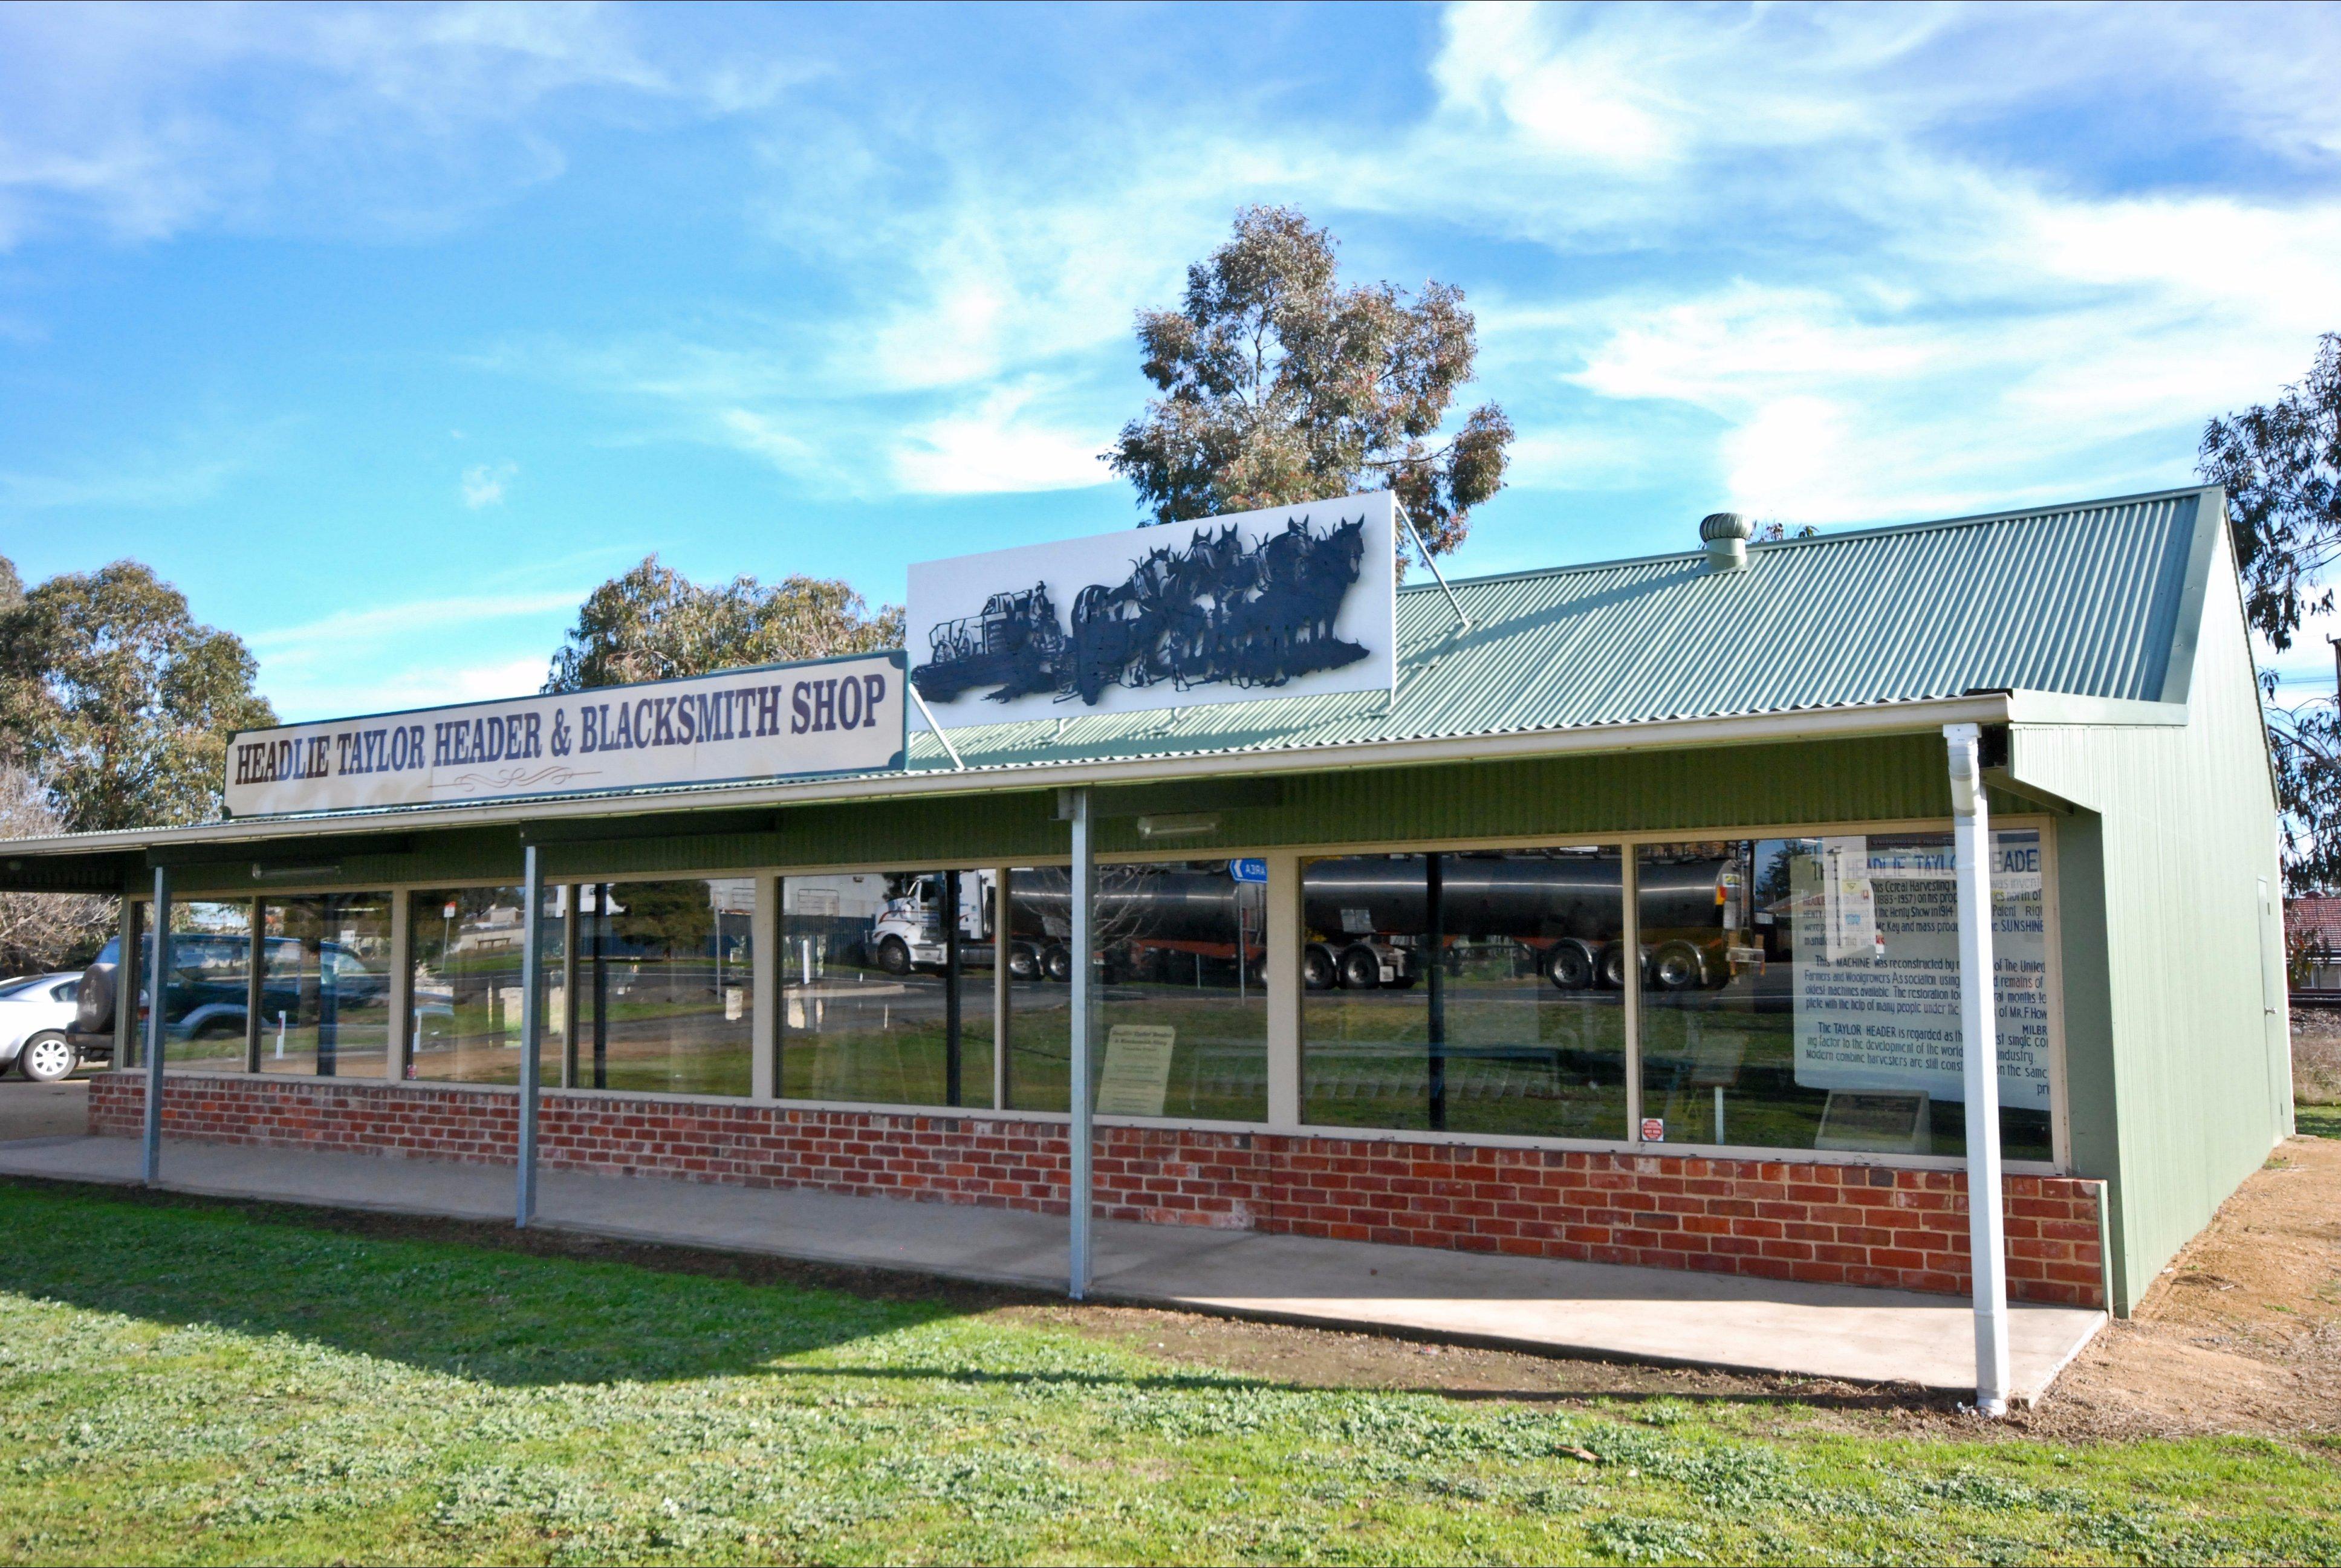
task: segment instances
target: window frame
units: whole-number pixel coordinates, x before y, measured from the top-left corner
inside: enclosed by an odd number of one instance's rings
[[[1466,837],[1381,837],[1117,850],[1099,857],[1100,866],[1261,857],[1298,876],[1312,859],[1363,855],[1593,847],[1620,850],[1625,942],[1639,947],[1639,848],[1654,843],[1952,831],[1952,819],[1944,816],[1719,824],[1616,831],[1570,830]],[[1625,989],[1629,1118],[1617,1140],[1274,1122],[1232,1122],[1188,1117],[1097,1116],[1099,1124],[1387,1143],[1409,1142],[1595,1153],[1964,1171],[1966,1156],[1893,1154],[1641,1141],[1641,987]],[[2041,833],[2052,1097],[2050,1162],[2007,1160],[2004,1168],[2016,1175],[2065,1175],[2071,1171],[2071,1112],[2067,1063],[2057,818],[2037,809],[1993,815],[1992,830],[2031,829]],[[744,1103],[797,1110],[1064,1123],[1067,1113],[970,1105],[952,1107],[568,1087],[548,1093],[736,1106]],[[790,877],[883,872],[906,868],[859,859],[774,865],[744,864],[622,873],[563,872],[547,882],[563,886],[677,880],[753,879],[760,903]],[[414,891],[513,885],[509,876],[452,876],[317,885],[290,882],[239,896],[242,900],[384,889],[400,902]],[[1069,866],[1068,853],[907,858],[983,868]],[[752,1047],[759,1060],[770,1057],[775,1027],[759,1022]],[[1271,970],[1265,983],[1269,1006],[1275,1008],[1279,987],[1298,987],[1298,974],[1281,978]],[[512,1086],[435,1084],[433,1087],[512,1093]],[[402,1062],[406,1042],[398,1027],[390,1057]],[[778,922],[778,898],[757,917]],[[393,965],[410,960],[408,952],[393,951]],[[1293,1047],[1306,1057],[1305,1033]],[[226,895],[190,895],[214,902]],[[1270,1027],[1271,1074],[1276,1042]]]

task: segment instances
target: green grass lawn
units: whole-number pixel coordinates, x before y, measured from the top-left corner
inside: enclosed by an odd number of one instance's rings
[[[2299,1135],[2341,1139],[2341,1105],[2323,1105],[2296,1104],[2296,1128]]]
[[[1191,1368],[1001,1314],[443,1243],[383,1239],[221,1207],[124,1201],[23,1184],[0,1186],[10,1225],[0,1271],[0,1553],[14,1562],[597,1561],[1670,1562],[2322,1562],[2341,1561],[2341,1452],[2256,1439],[2083,1444],[1898,1436],[1788,1404],[1502,1400],[1292,1387]]]

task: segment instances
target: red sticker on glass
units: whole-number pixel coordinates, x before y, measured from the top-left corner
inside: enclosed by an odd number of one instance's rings
[[[1665,1138],[1665,1124],[1662,1117],[1645,1117],[1641,1123],[1641,1140],[1647,1142],[1663,1142]]]

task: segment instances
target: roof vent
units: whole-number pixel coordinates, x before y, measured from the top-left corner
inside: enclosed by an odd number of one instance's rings
[[[1746,541],[1753,531],[1742,515],[1733,512],[1718,512],[1706,516],[1700,524],[1699,532],[1707,551],[1710,570],[1720,571],[1743,571],[1747,565]]]

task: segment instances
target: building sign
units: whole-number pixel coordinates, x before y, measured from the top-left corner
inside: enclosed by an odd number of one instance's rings
[[[688,679],[370,716],[236,733],[227,748],[226,808],[231,817],[447,803],[897,769],[904,758],[903,654],[887,652],[733,670]]]
[[[1803,1087],[1833,1090],[1927,1094],[1936,1100],[1965,1100],[1956,865],[1948,841],[1878,843],[1858,836],[1822,839],[1818,857],[1798,856],[1791,866],[1794,936],[1795,1078]],[[2047,1110],[2051,1097],[2040,835],[2034,829],[1993,833],[1992,901],[2000,1101],[2008,1109]]]
[[[909,643],[917,689],[944,727],[1097,713],[1116,713],[1258,699],[1394,689],[1396,499],[1381,492],[915,564],[909,570]]]
[[[1100,1078],[1094,1109],[1101,1115],[1162,1116],[1176,1043],[1175,1027],[1117,1024],[1111,1027]]]

